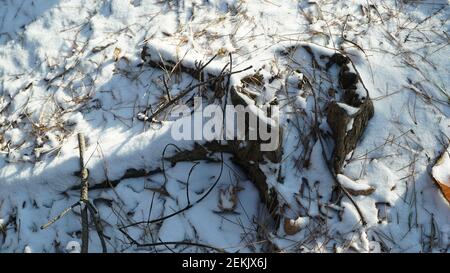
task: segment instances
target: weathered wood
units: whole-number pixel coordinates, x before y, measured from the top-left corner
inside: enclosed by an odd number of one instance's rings
[[[333,171],[337,174],[341,172],[346,157],[350,152],[356,148],[357,143],[363,134],[368,122],[374,116],[374,107],[367,91],[365,97],[360,97],[356,91],[357,85],[361,80],[360,76],[356,73],[350,72],[348,66],[349,58],[337,53],[329,59],[340,66],[339,81],[343,92],[341,102],[355,108],[359,108],[355,114],[351,115],[334,100],[327,106],[327,120],[330,127],[332,129],[335,142],[335,145],[332,156]],[[352,122],[351,129],[348,131],[348,125]]]
[[[88,200],[88,173],[84,163],[85,141],[83,133],[78,133],[79,154],[79,158],[81,179],[80,203],[82,204],[81,209],[82,232],[81,237],[82,242],[81,249],[81,253],[87,253],[88,251],[89,238],[88,215],[88,209],[87,205],[89,201]]]

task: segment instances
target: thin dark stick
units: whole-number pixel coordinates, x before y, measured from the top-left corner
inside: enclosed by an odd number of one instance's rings
[[[230,67],[230,71],[227,82],[225,90],[225,94],[224,101],[223,110],[222,108],[223,113],[225,113],[226,108],[228,101],[227,103],[229,91],[231,78],[232,68],[233,63],[232,60],[232,55],[233,54],[229,53],[229,57],[230,61],[229,60]],[[225,124],[226,115],[224,114],[223,117],[222,124]],[[224,135],[225,133],[225,129],[223,133]],[[222,129],[224,129],[223,127]]]
[[[168,100],[170,101],[172,100],[171,96],[167,83],[167,81],[164,75],[163,74],[163,79],[164,89],[165,89]]]
[[[170,143],[166,145],[163,150],[161,160],[162,170],[164,178],[164,187],[167,182],[168,181],[165,170],[165,159],[164,161],[166,151],[169,146],[173,146],[174,147],[180,152],[181,150],[178,146],[172,143]]]
[[[217,57],[217,54],[215,54],[212,58],[199,69],[199,72],[202,72],[204,69],[205,68]]]

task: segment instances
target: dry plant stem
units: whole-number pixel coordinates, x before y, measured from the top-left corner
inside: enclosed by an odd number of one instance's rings
[[[80,205],[80,202],[78,202],[67,208],[57,216],[52,219],[46,224],[41,226],[41,229],[45,229],[49,227],[49,226],[53,224],[60,219],[70,211],[74,209],[75,207]]]
[[[84,165],[84,159],[85,143],[85,139],[83,134],[82,133],[78,133],[79,153],[79,159],[81,178],[81,182],[80,201],[83,202],[87,202],[88,200],[88,172]]]
[[[87,253],[88,251],[89,238],[88,221],[88,174],[87,170],[84,165],[84,161],[85,141],[84,135],[82,133],[78,133],[79,155],[80,155],[79,162],[80,164],[81,180],[80,203],[83,204],[81,211],[82,230],[81,239],[82,240],[81,253]]]

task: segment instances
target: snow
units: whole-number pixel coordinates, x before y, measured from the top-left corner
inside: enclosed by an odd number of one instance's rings
[[[437,163],[432,169],[432,173],[433,177],[439,181],[439,183],[443,184],[449,187],[450,187],[450,163],[449,150],[447,149]]]
[[[69,241],[66,246],[66,248],[65,248],[68,253],[80,253],[81,249],[81,247],[79,243],[80,242],[74,241]]]
[[[338,173],[337,178],[342,186],[345,188],[350,189],[356,191],[365,191],[370,189],[370,186],[366,184],[365,185],[365,181],[354,181],[344,175]]]
[[[350,116],[350,117],[355,115],[359,110],[358,108],[354,107],[351,106],[344,103],[342,103],[338,102],[339,107],[345,110],[348,116]]]
[[[43,231],[39,227],[79,200],[79,191],[69,189],[80,184],[75,172],[79,171],[77,133],[86,135],[86,163],[90,185],[120,179],[129,168],[151,170],[162,167],[162,153],[167,145],[166,157],[177,152],[171,143],[182,149],[192,149],[194,141],[175,141],[170,133],[175,120],[162,115],[158,120],[144,122],[152,112],[143,112],[150,104],[153,111],[166,97],[163,75],[173,96],[198,81],[186,74],[173,74],[141,64],[142,47],[148,46],[151,60],[179,62],[194,69],[198,61],[206,62],[217,54],[206,70],[216,76],[229,61],[228,53],[232,53],[233,71],[253,67],[231,77],[230,85],[241,86],[241,78],[258,72],[264,76],[264,85],[245,87],[256,99],[241,95],[265,124],[273,124],[273,120],[264,116],[263,111],[276,97],[280,107],[279,123],[283,130],[283,159],[280,164],[268,162],[260,166],[285,208],[282,215],[301,227],[299,232],[287,238],[282,230],[276,229],[263,236],[285,252],[352,252],[448,252],[450,237],[449,207],[430,177],[430,172],[450,187],[450,158],[446,152],[442,162],[431,169],[430,164],[448,148],[450,125],[448,20],[450,11],[448,1],[402,2],[387,0],[374,3],[377,12],[365,1],[266,1],[262,0],[158,1],[85,0],[19,1],[0,1],[0,230],[5,225],[6,233],[0,233],[1,252],[81,252],[79,207]],[[136,226],[126,229],[130,236],[143,243],[189,240],[232,251],[249,252],[263,251],[258,232],[268,221],[256,187],[228,155],[224,154],[223,173],[208,197],[184,212],[161,222]],[[124,179],[113,189],[91,190],[89,194],[104,225],[109,252],[135,252],[206,251],[201,248],[177,246],[138,247],[130,244],[118,228],[131,223],[160,218],[183,208],[201,197],[213,184],[220,172],[221,163],[200,161],[193,169],[187,189],[187,176],[195,162],[181,162],[173,166],[165,160],[165,172],[143,177]],[[329,56],[344,51],[351,59],[350,71],[359,73],[364,85],[358,84],[359,96],[365,96],[365,86],[374,103],[375,113],[357,146],[347,159],[342,173],[336,177],[343,186],[357,191],[375,188],[373,194],[353,196],[368,224],[362,227],[358,212],[347,197],[333,201],[334,180],[323,157],[331,155],[332,139],[324,136],[324,147],[314,137],[312,126],[317,118],[322,135],[330,134],[324,112],[316,112],[315,104],[324,109],[327,102],[340,99],[339,87],[337,66],[325,69]],[[89,252],[100,252],[102,247],[94,230],[90,229]],[[217,99],[205,90],[203,103],[217,103]],[[359,109],[340,103],[351,117]],[[161,193],[163,185],[169,194]],[[182,101],[189,103],[190,94]]]
[[[30,246],[26,246],[24,250],[24,253],[32,253],[33,252],[31,247]]]
[[[24,134],[21,130],[17,128],[12,128],[14,129],[8,130],[4,133],[4,137],[7,142],[9,142],[10,145],[15,146],[19,145],[24,140],[26,136]]]
[[[294,226],[299,227],[297,228],[302,229],[304,228],[308,225],[309,221],[309,217],[299,217],[296,219],[291,219],[290,222],[291,225]]]

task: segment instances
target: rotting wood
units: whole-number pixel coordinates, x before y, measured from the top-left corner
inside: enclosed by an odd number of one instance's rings
[[[367,91],[365,97],[359,97],[356,91],[358,82],[363,83],[358,73],[350,72],[348,67],[349,59],[341,54],[337,53],[329,58],[340,67],[339,80],[343,91],[342,102],[352,107],[358,108],[357,112],[351,115],[334,100],[327,106],[327,120],[330,127],[332,129],[335,141],[335,145],[332,156],[333,171],[337,174],[341,172],[347,155],[356,148],[357,143],[363,134],[368,122],[374,116],[374,107]],[[352,121],[351,129],[347,129]]]
[[[216,161],[211,155],[217,152],[222,152],[229,153],[233,155],[232,161],[243,169],[258,190],[261,200],[265,205],[277,227],[280,220],[278,196],[275,190],[268,186],[266,174],[261,170],[260,165],[265,163],[267,159],[273,163],[281,163],[282,149],[281,141],[282,137],[282,131],[280,130],[278,148],[274,151],[261,151],[262,140],[248,140],[244,141],[236,140],[228,140],[226,144],[221,144],[215,141],[206,143],[202,145],[196,144],[192,150],[186,150],[177,153],[173,156],[166,159],[173,164],[183,161],[205,160],[212,162]],[[232,86],[231,91],[231,100],[234,105],[241,105],[246,106],[247,104],[238,92]],[[248,121],[246,120],[245,128],[248,130]]]
[[[267,182],[267,177],[261,169],[259,163],[265,163],[266,159],[278,164],[281,160],[282,145],[279,143],[277,150],[272,152],[261,152],[260,146],[262,142],[258,140],[239,141],[231,140],[225,145],[219,145],[215,142],[208,143],[202,146],[197,144],[193,150],[180,151],[171,157],[165,158],[174,165],[178,162],[183,161],[206,160],[212,162],[217,161],[210,154],[216,152],[224,152],[233,154],[233,162],[240,166],[247,174],[250,180],[254,183],[258,190],[262,201],[266,206],[278,226],[279,222],[278,203],[277,194],[275,190],[270,188]],[[157,60],[150,54],[148,46],[145,45],[141,53],[141,58],[145,64],[155,68],[164,70],[175,73],[183,72],[188,74],[199,81],[211,81],[209,88],[214,90],[218,84],[223,86],[223,82],[227,76],[250,69],[251,67],[238,71],[230,71],[228,74],[223,71],[218,75],[214,75],[204,70],[204,69],[212,60],[203,65],[196,64],[196,68],[191,68],[184,65],[180,62],[176,63],[169,60]],[[229,88],[231,95],[231,100],[234,106],[238,105],[247,106],[246,101],[240,96],[247,96],[254,100],[252,96],[236,90],[233,85]],[[243,84],[247,84],[264,85],[264,77],[258,73],[251,76],[242,78]],[[150,121],[160,113],[160,109],[165,109],[168,107],[163,107],[154,112],[149,119]],[[246,133],[248,130],[248,123],[246,120]],[[230,55],[230,66],[232,65]],[[182,92],[182,97],[186,92]],[[173,103],[174,99],[168,103]],[[224,95],[225,91],[220,93]],[[206,76],[209,79],[205,80]]]

